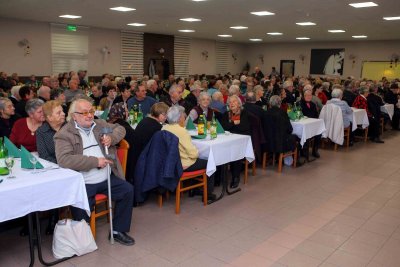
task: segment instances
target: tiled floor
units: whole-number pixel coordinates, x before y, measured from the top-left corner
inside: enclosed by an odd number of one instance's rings
[[[158,208],[155,199],[134,210],[131,234],[136,238],[136,246],[126,247],[116,244],[111,246],[107,240],[108,226],[104,219],[98,222],[98,251],[87,255],[70,260],[58,266],[191,266],[253,266],[331,266],[380,266],[389,267],[400,266],[400,134],[388,131],[384,134],[385,144],[358,143],[347,152],[343,148],[336,152],[329,150],[321,150],[322,158],[296,169],[285,167],[282,174],[278,174],[275,167],[269,167],[265,170],[257,169],[257,176],[249,176],[249,185],[242,186],[242,192],[231,196],[227,196],[217,203],[204,207],[198,198],[183,198],[180,215],[174,214],[174,200],[170,199],[162,208]],[[18,237],[18,228],[1,234],[0,239],[0,266],[28,266],[29,259],[27,239]],[[45,237],[45,255],[50,258],[51,238]]]

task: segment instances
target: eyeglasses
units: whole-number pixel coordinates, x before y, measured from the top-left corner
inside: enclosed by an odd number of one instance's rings
[[[93,116],[95,114],[95,110],[89,110],[91,111],[79,112],[74,112],[74,113],[82,115],[85,117],[88,117],[89,115],[89,114]]]

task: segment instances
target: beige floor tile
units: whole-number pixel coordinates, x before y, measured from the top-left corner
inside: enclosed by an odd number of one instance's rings
[[[203,254],[198,254],[183,262],[175,266],[180,267],[202,267],[207,266],[220,267],[227,266],[227,263],[219,260],[206,254],[202,253]]]
[[[291,251],[288,253],[279,260],[279,263],[281,263],[288,266],[299,267],[308,267],[319,266],[322,261],[311,257],[301,253],[295,251]]]
[[[330,263],[338,266],[355,267],[363,267],[367,265],[369,261],[343,251],[339,250],[336,250],[325,262]]]
[[[294,250],[298,252],[309,256],[322,261],[329,257],[335,250],[334,248],[328,247],[318,243],[312,241],[306,240],[305,241],[298,245]]]
[[[373,247],[379,248],[383,246],[383,245],[388,239],[388,237],[383,235],[377,234],[366,230],[360,229],[359,228],[350,238],[358,241],[363,242]]]
[[[322,231],[336,235],[339,235],[347,238],[353,234],[357,229],[356,227],[350,226],[346,224],[342,223],[340,223],[334,220],[335,221],[332,221],[320,229],[322,230]]]
[[[293,223],[283,229],[283,231],[297,236],[306,239],[318,230],[318,228],[311,227],[300,223]]]
[[[283,233],[282,231],[275,234],[268,239],[268,241],[272,242],[287,248],[292,249],[294,248],[303,241],[304,241],[304,238],[298,237],[294,235],[284,232]]]
[[[255,267],[267,267],[271,266],[274,262],[265,258],[256,255],[251,253],[244,253],[238,258],[229,263],[232,265],[238,267],[246,267],[250,266]]]
[[[308,240],[324,245],[328,247],[336,249],[337,248],[341,246],[347,239],[347,238],[340,235],[337,235],[325,232],[320,230],[311,236]]]
[[[250,252],[259,256],[267,258],[271,260],[276,261],[280,259],[283,256],[290,251],[290,249],[277,244],[269,241],[265,241],[250,251]]]
[[[396,229],[396,227],[395,226],[391,226],[377,222],[372,222],[368,221],[360,228],[364,230],[387,236],[390,236]]]
[[[358,240],[350,239],[342,245],[339,249],[340,250],[344,251],[352,255],[354,255],[366,260],[369,261],[373,258],[380,248],[378,247],[371,246],[366,243],[359,241]]]

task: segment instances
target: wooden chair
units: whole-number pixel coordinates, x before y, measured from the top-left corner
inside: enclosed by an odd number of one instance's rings
[[[90,227],[94,238],[96,238],[96,226],[95,228],[96,220],[97,218],[108,215],[107,216],[107,220],[109,223],[109,206],[108,202],[109,200],[107,195],[103,194],[96,194],[95,197],[95,202],[94,209],[91,213],[90,220]],[[126,168],[129,145],[129,143],[125,140],[124,139],[120,141],[120,142],[117,149],[117,155],[122,167],[123,173],[125,176],[126,174]],[[97,209],[102,206],[104,206],[102,210]]]
[[[293,162],[292,167],[295,168],[296,168],[297,164],[297,152],[298,152],[297,148],[297,144],[296,142],[296,147],[294,151],[287,152],[285,153],[281,153],[279,154],[278,167],[278,172],[280,173],[282,172],[283,162],[283,158],[285,158],[287,156],[293,156]],[[263,169],[266,168],[267,164],[267,160],[268,156],[267,152],[264,152],[263,155]],[[273,167],[275,164],[275,153],[273,153]]]
[[[248,180],[248,168],[249,162],[246,158],[244,161],[245,165],[244,176],[243,184],[246,184]],[[256,160],[255,158],[251,164],[252,164],[252,176],[255,176],[256,174]]]
[[[361,129],[359,130],[364,131],[364,136],[360,138],[363,139],[365,143],[368,141],[368,128],[367,126],[364,130],[361,126],[358,126],[357,129]],[[355,137],[356,139],[356,136]]]
[[[345,141],[346,149],[347,151],[350,145],[350,136],[351,130],[350,126],[346,128],[344,128],[344,135]],[[337,151],[338,144],[335,143],[334,146],[334,150]]]
[[[207,199],[208,195],[207,188],[207,180],[206,169],[201,169],[203,170],[199,170],[191,172],[183,172],[176,189],[176,193],[175,213],[178,214],[180,213],[180,202],[182,195],[183,192],[196,188],[204,187],[203,188],[203,202],[205,207],[207,204]],[[159,207],[162,207],[163,203],[163,195],[159,193],[158,198],[158,203]],[[184,186],[184,181],[188,181],[189,180],[193,180],[198,182],[198,183],[186,186]],[[167,200],[169,197],[169,193],[167,190],[166,194]]]

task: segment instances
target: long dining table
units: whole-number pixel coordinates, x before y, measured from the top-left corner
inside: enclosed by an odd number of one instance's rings
[[[45,211],[70,205],[79,208],[84,209],[90,216],[90,210],[83,176],[78,172],[68,169],[61,168],[57,165],[39,158],[39,160],[45,168],[34,171],[20,168],[21,160],[16,158],[12,173],[15,178],[9,178],[9,175],[0,177],[0,223],[21,217],[27,216],[29,225],[30,266],[33,266],[35,259],[34,249],[36,244],[38,251],[38,256],[39,260],[43,265],[50,266],[66,260],[66,259],[57,260],[52,262],[47,262],[43,259],[41,245],[40,226],[38,212]],[[33,220],[36,220],[36,231],[33,230],[34,224]]]

